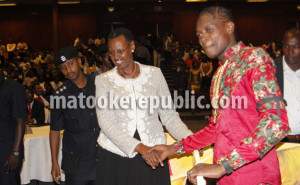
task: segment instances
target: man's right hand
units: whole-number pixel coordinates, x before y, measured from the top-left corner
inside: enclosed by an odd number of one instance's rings
[[[147,151],[147,153],[151,153],[155,151],[159,153],[158,154],[160,159],[160,161],[163,161],[170,156],[176,154],[174,149],[173,145],[157,145],[153,147]],[[163,165],[163,163],[161,162],[159,162],[161,165],[162,167]],[[157,162],[159,161],[153,161],[155,162],[159,163]]]
[[[61,175],[60,174],[60,168],[58,164],[59,163],[54,163],[52,166],[52,168],[51,172],[53,180],[58,184],[60,184]]]

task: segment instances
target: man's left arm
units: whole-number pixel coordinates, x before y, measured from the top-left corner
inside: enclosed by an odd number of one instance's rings
[[[8,167],[7,168],[7,171],[10,172],[14,171],[18,168],[19,160],[21,159],[19,159],[21,151],[21,147],[23,140],[25,129],[25,123],[23,119],[19,118],[17,118],[16,121],[16,126],[14,142],[13,149],[12,153],[9,156],[7,161],[6,161],[4,166]]]
[[[226,159],[228,160],[231,167],[235,170],[241,167],[246,164],[262,158],[281,140],[290,132],[287,115],[281,92],[278,85],[275,75],[275,68],[268,64],[267,65],[263,65],[257,68],[252,69],[251,83],[253,88],[253,92],[257,103],[257,109],[260,115],[260,121],[256,128],[252,131],[248,137],[242,140],[241,145],[235,148],[232,152],[227,155],[222,157],[219,161]]]
[[[16,88],[13,89],[12,97],[13,101],[12,115],[16,120],[15,136],[14,140],[13,149],[6,162],[5,161],[5,166],[7,166],[7,170],[10,171],[15,171],[18,167],[19,162],[19,158],[23,151],[21,151],[23,142],[23,139],[25,131],[26,108],[26,97],[24,89],[20,84],[17,84]]]

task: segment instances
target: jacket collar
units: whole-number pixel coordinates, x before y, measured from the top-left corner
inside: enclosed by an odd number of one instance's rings
[[[239,42],[235,45],[226,51],[225,54],[226,60],[227,58],[230,62],[236,55],[238,55],[243,48],[245,48],[245,46],[241,40],[240,42]],[[221,63],[220,61],[219,63]]]

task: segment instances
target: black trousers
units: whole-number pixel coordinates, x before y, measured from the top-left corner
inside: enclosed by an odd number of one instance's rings
[[[67,174],[66,173],[65,180],[65,185],[95,185],[95,180],[84,180],[75,178]]]
[[[7,168],[3,166],[5,164],[1,164],[0,177],[0,184],[3,185],[20,185],[20,168],[21,170],[20,166],[22,165],[22,162],[19,162],[19,167],[16,171],[7,173]],[[21,161],[23,161],[22,159]]]

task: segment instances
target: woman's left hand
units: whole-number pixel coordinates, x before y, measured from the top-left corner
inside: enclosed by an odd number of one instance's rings
[[[156,168],[160,163],[161,165],[162,166],[163,166],[163,162],[160,157],[158,152],[157,151],[153,151],[149,152],[148,153],[149,149],[146,154],[142,156],[144,157],[143,158],[148,165],[150,165],[153,169],[157,169]]]
[[[135,148],[135,151],[142,155],[142,156],[146,163],[154,169],[160,164],[162,164],[162,162],[158,154],[158,152],[154,151],[150,152],[148,151],[152,148],[150,147],[149,147],[141,143]]]

